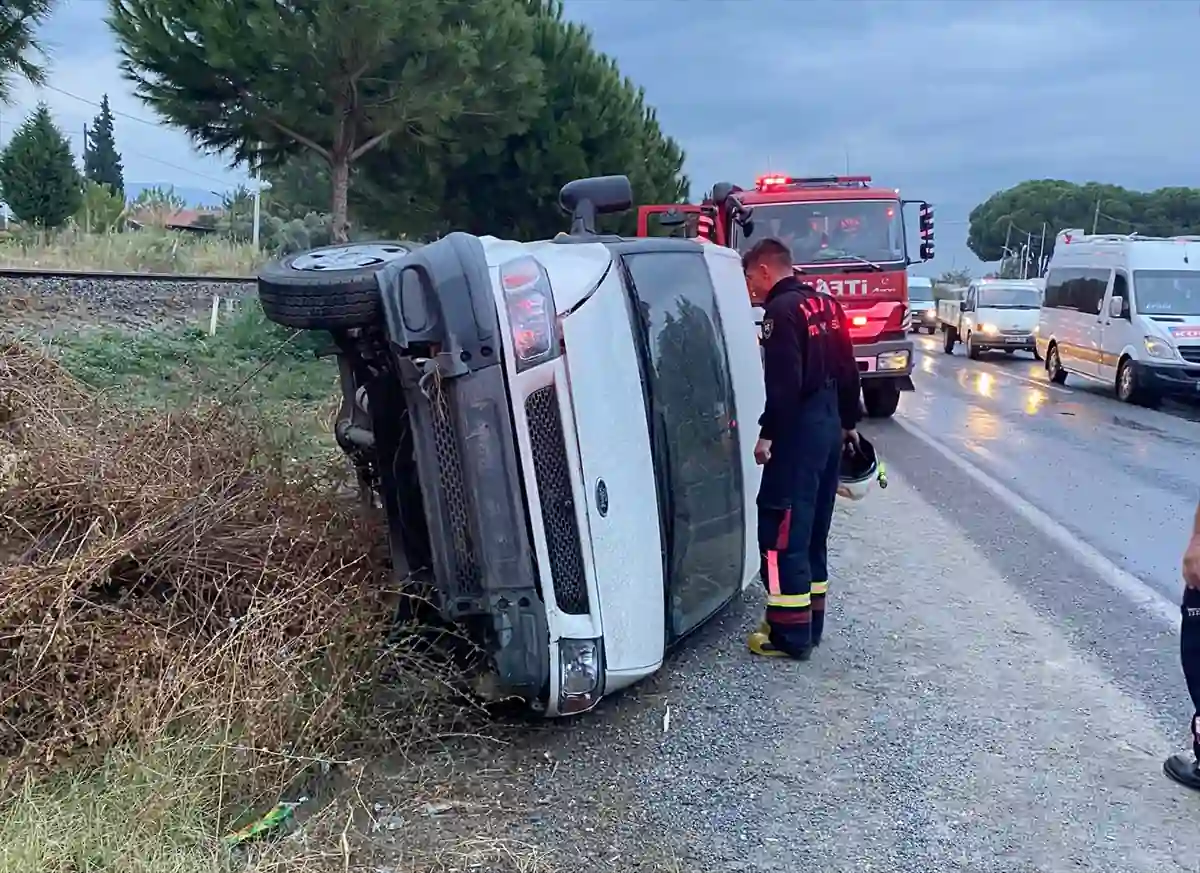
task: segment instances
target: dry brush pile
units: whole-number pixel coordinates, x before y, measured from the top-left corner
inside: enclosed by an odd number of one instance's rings
[[[217,411],[161,416],[117,410],[93,395],[38,350],[0,340],[0,760],[9,760],[7,775],[122,745],[142,746],[174,737],[239,751],[238,768],[277,782],[284,774],[281,762],[332,751],[344,737],[381,672],[395,680],[406,654],[383,645],[399,596],[376,552],[381,541],[353,503],[343,500],[313,471],[288,469],[287,475],[263,462],[253,422]],[[406,682],[425,704],[445,693],[438,677],[417,667],[410,649]],[[408,719],[429,719],[410,694]]]

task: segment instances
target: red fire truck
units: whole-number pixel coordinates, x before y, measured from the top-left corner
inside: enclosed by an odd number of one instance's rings
[[[649,205],[639,208],[638,236],[705,233],[714,242],[744,251],[763,237],[775,237],[791,246],[796,269],[817,289],[837,296],[851,320],[851,332],[862,380],[864,406],[869,417],[884,418],[894,415],[902,391],[912,391],[913,343],[909,336],[911,314],[908,309],[907,267],[916,261],[908,257],[903,214],[904,205],[919,204],[920,262],[933,258],[933,214],[929,203],[901,199],[897,189],[873,186],[869,176],[840,176],[805,178],[772,175],[760,177],[751,191],[719,182],[701,204]],[[751,299],[761,318],[761,300]]]

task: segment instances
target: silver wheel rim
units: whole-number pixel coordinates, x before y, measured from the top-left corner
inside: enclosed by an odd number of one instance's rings
[[[1057,349],[1055,347],[1049,351],[1048,360],[1052,376],[1059,371],[1059,363]]]
[[[381,265],[404,256],[410,252],[407,248],[398,244],[376,243],[366,243],[324,248],[303,254],[292,261],[292,268],[301,271],[327,272],[360,270]]]
[[[1132,367],[1127,364],[1121,368],[1119,379],[1119,389],[1122,399],[1128,398],[1132,393]]]

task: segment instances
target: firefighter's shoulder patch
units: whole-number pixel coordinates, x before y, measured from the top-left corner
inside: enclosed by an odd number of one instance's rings
[[[765,318],[762,323],[762,336],[764,340],[769,339],[773,331],[774,322],[772,318]]]

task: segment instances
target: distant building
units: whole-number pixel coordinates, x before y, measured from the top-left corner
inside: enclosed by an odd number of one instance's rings
[[[164,217],[156,214],[154,209],[133,211],[127,220],[128,226],[133,229],[142,229],[146,227],[160,227],[168,230],[199,234],[208,234],[216,232],[218,222],[224,211],[217,208],[202,208],[198,209],[184,209],[172,212]]]

